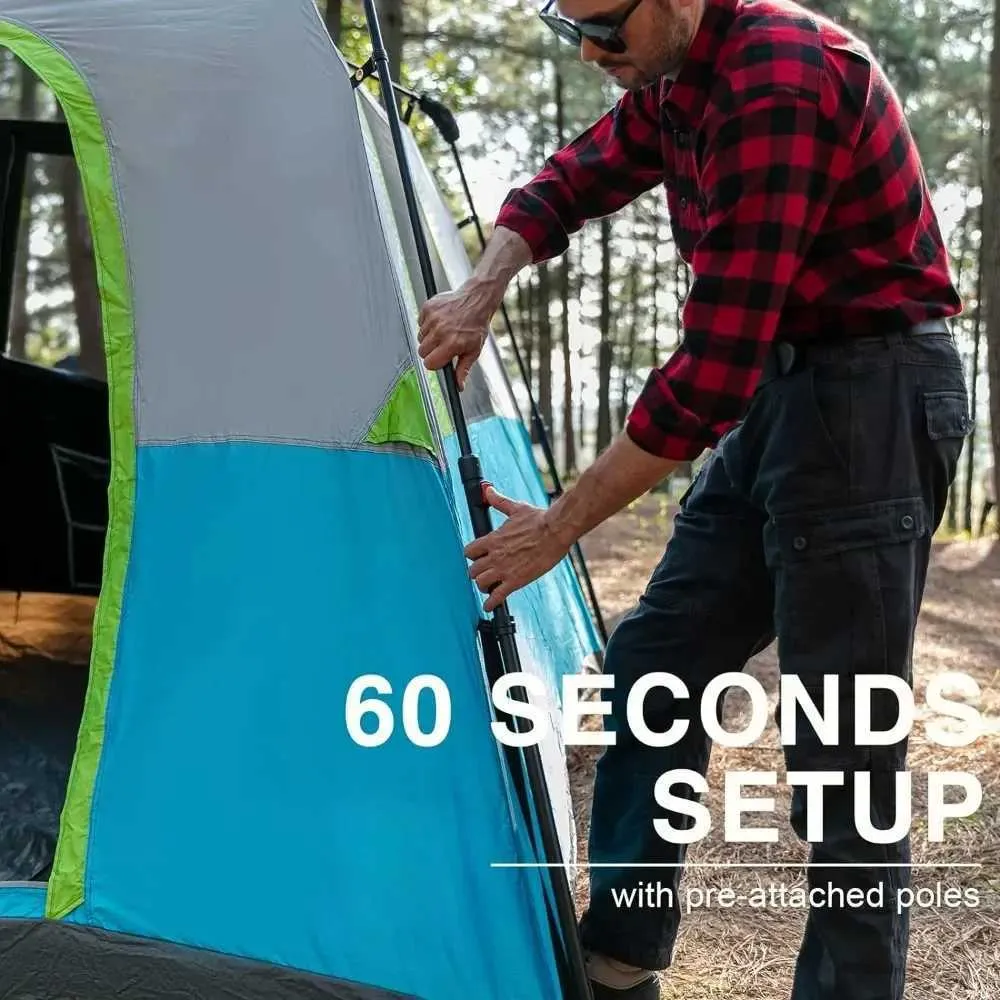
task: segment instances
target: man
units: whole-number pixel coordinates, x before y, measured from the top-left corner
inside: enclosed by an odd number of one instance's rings
[[[918,156],[896,97],[866,48],[835,25],[783,0],[561,0],[542,11],[547,22],[625,90],[615,108],[548,160],[535,178],[506,199],[489,246],[466,286],[428,301],[421,313],[420,354],[430,370],[455,361],[462,380],[478,356],[489,320],[519,269],[563,253],[570,233],[664,184],[677,250],[691,266],[693,281],[683,312],[683,342],[661,369],[652,371],[621,435],[547,511],[488,494],[505,522],[465,550],[487,611],[556,565],[577,539],[705,450],[711,452],[683,501],[666,551],[637,605],[615,630],[606,652],[606,671],[616,678],[609,725],[618,735],[598,763],[591,828],[590,861],[654,865],[658,868],[592,868],[590,906],[580,925],[596,999],[645,1000],[659,996],[655,972],[670,965],[680,917],[677,906],[630,909],[615,905],[612,890],[654,880],[677,886],[686,847],[656,834],[654,818],[685,831],[689,818],[657,807],[653,787],[660,774],[679,768],[705,773],[711,748],[700,723],[699,692],[719,673],[741,670],[750,656],[777,637],[781,670],[797,677],[822,710],[824,675],[839,680],[840,740],[826,746],[799,714],[796,743],[785,748],[788,771],[842,771],[842,783],[822,789],[822,835],[812,841],[810,885],[883,890],[885,905],[845,908],[821,901],[809,912],[795,972],[793,1000],[902,1000],[908,937],[907,915],[895,912],[896,891],[908,881],[910,842],[871,844],[854,828],[855,774],[871,772],[872,823],[889,830],[895,817],[894,773],[905,768],[907,740],[882,748],[855,744],[853,678],[866,673],[911,678],[912,639],[934,531],[939,523],[969,424],[964,370],[945,320],[961,310]],[[680,675],[689,698],[656,687],[646,698],[646,724],[656,733],[689,718],[687,733],[676,745],[653,750],[634,738],[625,715],[626,696],[637,678],[657,670]],[[872,726],[885,731],[895,723],[895,701],[874,697]],[[792,821],[799,837],[808,838],[805,788],[794,788]]]

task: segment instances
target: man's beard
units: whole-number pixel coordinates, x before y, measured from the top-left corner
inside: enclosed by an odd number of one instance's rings
[[[684,61],[691,39],[687,24],[675,22],[669,25],[663,25],[665,40],[661,51],[657,53],[649,67],[639,67],[630,62],[620,63],[609,61],[600,66],[611,81],[624,90],[640,90],[664,77],[675,78]],[[614,75],[607,71],[620,67],[625,71],[623,76]]]

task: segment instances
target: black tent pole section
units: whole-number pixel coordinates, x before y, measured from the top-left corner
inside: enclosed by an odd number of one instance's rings
[[[550,875],[562,940],[553,943],[562,947],[564,990],[572,1000],[592,1000],[581,943],[577,934],[575,909],[547,788],[538,744],[523,747],[525,765],[539,825],[547,871]],[[373,0],[363,1],[383,103],[388,119],[427,296],[432,298],[436,293],[434,274],[403,141],[399,114],[392,88],[387,56]],[[492,532],[490,509],[484,498],[484,482],[478,457],[473,454],[453,365],[444,368],[444,380],[460,449],[459,470],[465,491],[474,533],[478,539]],[[520,674],[521,670],[514,634],[514,622],[504,601],[493,613],[492,630],[481,633],[482,641],[496,646],[504,673]],[[515,687],[510,694],[525,703],[528,699],[522,687]],[[516,723],[518,730],[523,731],[525,721],[518,716]]]
[[[441,102],[392,82],[393,88],[411,101],[407,117],[415,104],[429,117],[453,154],[470,214],[468,218],[459,223],[460,228],[470,222],[474,225],[481,249],[485,250],[487,243],[457,145],[460,133],[452,112]],[[532,391],[527,369],[514,332],[513,325],[505,305],[501,303],[500,310],[529,402],[533,428],[543,451],[553,486],[552,498],[558,498],[564,493],[548,433]],[[608,634],[598,598],[580,545],[577,541],[572,548],[578,572],[582,579],[590,601],[596,624],[604,646],[608,644]]]

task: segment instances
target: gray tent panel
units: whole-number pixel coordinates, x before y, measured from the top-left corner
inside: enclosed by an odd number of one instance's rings
[[[200,1000],[420,1000],[414,997],[366,985],[331,979],[266,963],[237,958],[160,941],[98,931],[64,923],[44,921],[0,920],[0,996],[7,1000],[45,1000],[56,997],[77,1000],[163,1000],[196,997]]]
[[[397,225],[397,236],[401,245],[414,295],[419,306],[427,299],[415,241],[409,219],[407,205],[388,121],[382,109],[368,93],[362,90],[358,94],[358,105],[370,130],[382,171],[385,186]],[[435,282],[439,290],[449,288],[448,276],[434,244],[430,242],[429,247]]]
[[[56,45],[78,69],[94,98],[108,137],[129,263],[136,327],[137,434],[139,443],[229,439],[341,444],[363,440],[400,371],[413,362],[398,290],[381,232],[372,182],[347,69],[335,52],[312,0],[227,0],[223,16],[217,0],[162,0],[155,7],[112,0],[89,0],[85,22],[72,0],[4,0],[3,13]]]
[[[411,133],[403,132],[413,179],[424,214],[427,229],[445,276],[446,287],[455,288],[460,286],[472,272],[472,266],[455,221]],[[495,338],[491,331],[483,351],[467,382],[462,405],[471,421],[497,416],[523,420]]]
[[[359,91],[359,105],[369,127],[381,166],[411,286],[418,306],[426,301],[425,286],[389,125],[383,110],[366,91]],[[409,130],[404,127],[403,133],[410,169],[415,183],[437,291],[444,291],[458,286],[455,268],[442,257],[442,251],[453,256],[455,252],[447,240],[457,237],[457,231],[446,207],[435,203],[440,198],[427,173],[427,168]],[[491,339],[480,361],[471,371],[462,394],[462,408],[467,421],[471,422],[497,415],[498,407],[490,388],[486,363],[492,361],[496,348]],[[464,250],[460,250],[467,273],[470,269]],[[447,393],[441,377],[441,393]]]

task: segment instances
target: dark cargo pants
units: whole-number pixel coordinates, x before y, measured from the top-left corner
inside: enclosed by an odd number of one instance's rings
[[[653,785],[662,773],[679,768],[705,773],[712,747],[700,722],[700,691],[718,673],[742,670],[749,657],[776,637],[781,673],[797,675],[821,709],[824,674],[839,677],[840,737],[838,745],[825,746],[798,712],[796,745],[783,747],[787,770],[846,772],[843,786],[824,788],[823,841],[811,844],[810,862],[870,864],[881,867],[810,868],[808,885],[871,888],[882,882],[886,902],[883,910],[815,907],[809,912],[796,968],[793,1000],[902,1000],[909,922],[894,909],[896,889],[909,884],[910,837],[889,845],[870,844],[854,830],[854,772],[872,772],[872,823],[887,830],[895,819],[895,772],[905,768],[907,739],[887,748],[854,745],[853,676],[891,673],[911,682],[912,644],[934,530],[939,525],[970,420],[962,363],[949,334],[872,337],[846,347],[815,348],[787,373],[773,371],[758,390],[743,421],[712,452],[684,499],[664,555],[637,605],[616,628],[607,648],[605,671],[616,679],[606,728],[616,731],[616,746],[606,748],[597,768],[590,843],[591,863],[682,863],[687,848],[662,839],[652,821],[670,815],[656,804]],[[591,904],[580,925],[585,947],[645,968],[664,968],[671,963],[682,903],[679,868],[592,868]],[[645,721],[653,732],[664,732],[676,718],[690,719],[687,734],[673,746],[653,750],[634,738],[626,720],[626,695],[637,678],[657,670],[682,678],[691,698],[677,700],[661,686],[645,696]],[[641,882],[672,886],[676,906],[649,907],[616,905],[612,892]],[[872,727],[890,729],[897,717],[895,697],[886,695],[873,700]],[[799,838],[806,839],[805,789],[794,789],[791,822]],[[672,814],[673,827],[691,827],[690,817]],[[698,799],[688,786],[677,784],[672,794]],[[779,816],[760,817],[775,826]]]

